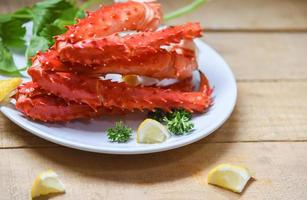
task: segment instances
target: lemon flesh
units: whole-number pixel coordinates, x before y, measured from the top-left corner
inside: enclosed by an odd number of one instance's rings
[[[247,183],[251,177],[250,172],[245,168],[244,167],[227,164],[221,164],[214,168],[209,172],[208,179],[208,183],[211,184],[222,187],[223,188],[228,189],[234,192],[241,193],[245,187]]]
[[[64,186],[62,182],[59,180],[58,176],[54,171],[50,170],[43,172],[37,176],[32,186],[31,193],[31,197],[34,198],[43,195],[51,194],[51,193],[55,194],[56,193],[61,193],[65,192]]]
[[[10,93],[14,90],[21,84],[22,80],[23,79],[17,78],[10,78],[12,79],[0,80],[0,102],[1,102],[7,99]]]
[[[140,143],[152,144],[155,143],[161,143],[163,142],[170,137],[170,135],[167,129],[159,122],[155,120],[151,119],[145,119],[140,125],[137,131],[137,142]]]

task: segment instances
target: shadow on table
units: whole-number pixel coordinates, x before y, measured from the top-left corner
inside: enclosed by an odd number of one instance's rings
[[[164,152],[140,155],[112,155],[91,153],[70,149],[64,147],[58,148],[37,148],[31,149],[35,154],[48,162],[52,162],[54,165],[58,165],[62,169],[71,173],[75,173],[80,174],[84,177],[88,176],[95,179],[102,179],[121,182],[126,182],[142,184],[170,181],[180,179],[194,175],[196,176],[201,172],[207,171],[215,165],[223,161],[221,158],[233,144],[215,143],[213,144],[204,139],[196,143],[177,149]],[[227,132],[228,131],[220,131],[225,127],[230,127],[226,124],[232,122],[229,120],[222,128],[214,133],[215,135]],[[233,123],[231,127],[233,129],[230,133],[235,133],[236,128]],[[233,134],[226,137],[229,139],[235,135]]]

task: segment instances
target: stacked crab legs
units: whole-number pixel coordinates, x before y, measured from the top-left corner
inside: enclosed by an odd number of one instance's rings
[[[205,75],[200,72],[200,85],[198,91],[194,91],[191,83],[193,71],[197,70],[197,65],[194,49],[188,48],[187,44],[191,44],[193,39],[201,36],[202,30],[198,23],[189,23],[172,27],[160,28],[162,16],[159,3],[153,2],[139,2],[130,1],[123,3],[117,3],[110,6],[105,6],[94,12],[88,14],[85,19],[78,20],[77,24],[68,27],[67,33],[56,37],[56,43],[44,53],[39,52],[32,60],[32,66],[27,70],[33,81],[20,86],[15,96],[17,109],[32,119],[49,122],[62,122],[77,119],[98,117],[105,114],[114,113],[118,114],[127,112],[161,109],[167,111],[176,108],[182,108],[192,112],[203,112],[211,105],[211,90]],[[102,78],[106,75],[112,73],[127,75],[134,75],[150,77],[160,80],[169,78],[179,80],[174,84],[162,87],[157,85],[145,86],[141,85],[135,86],[122,82],[115,82]],[[127,34],[123,32],[131,31]]]

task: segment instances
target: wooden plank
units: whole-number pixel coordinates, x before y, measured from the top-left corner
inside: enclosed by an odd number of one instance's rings
[[[212,142],[239,141],[258,141],[281,140],[287,141],[294,140],[307,140],[307,126],[306,122],[307,118],[307,95],[301,92],[307,90],[307,82],[242,82],[238,84],[238,99],[236,108],[230,119],[215,133],[207,138],[207,140]]]
[[[53,144],[46,141],[37,137],[36,137],[30,133],[16,125],[8,119],[0,112],[0,148],[3,147],[14,147],[35,146],[44,146],[49,145],[54,146]]]
[[[184,21],[200,21],[207,29],[214,30],[307,30],[307,1],[303,0],[226,0],[208,0],[208,3],[201,7],[198,11],[170,22],[174,24]],[[189,3],[192,0],[182,0],[178,1],[168,0],[162,0],[165,6],[166,14],[169,10],[173,10]]]
[[[303,0],[242,0],[208,0],[208,3],[203,6],[193,13],[169,22],[173,24],[181,23],[185,21],[199,21],[209,30],[307,30],[307,1]],[[32,4],[39,0],[2,0],[0,3],[0,12],[3,13],[14,10],[19,7]],[[165,13],[169,12],[185,5],[189,4],[192,0],[182,0],[178,1],[170,0],[160,0],[163,4]]]
[[[0,13],[2,14],[12,12],[19,8],[32,5],[34,3],[39,1],[37,0],[1,0],[0,5]]]
[[[307,94],[301,91],[307,91],[307,82],[242,82],[238,84],[239,90],[238,102],[235,110],[230,119],[217,131],[206,139],[200,142],[227,142],[250,141],[266,141],[270,140],[281,141],[291,141],[295,140],[303,141],[307,140]],[[1,116],[0,123],[1,148],[16,147],[49,146],[53,144],[44,141],[17,127]]]
[[[221,54],[229,64],[233,70],[237,80],[256,80],[303,79],[307,79],[307,59],[306,55],[307,49],[307,33],[227,33],[204,33],[204,40]]]
[[[77,151],[64,148],[57,148],[0,150],[0,176],[0,191],[2,199],[28,199],[29,191],[33,180],[37,174],[44,170],[53,169],[57,172],[66,186],[66,194],[51,198],[64,200],[77,199],[151,199],[175,199],[215,199],[219,200],[234,199],[294,199],[301,200],[306,199],[307,175],[307,143],[278,143],[205,144],[196,144],[176,150],[160,153],[144,155],[128,156],[102,155]],[[247,166],[254,175],[256,181],[251,182],[242,195],[235,194],[207,184],[206,180],[209,169],[221,163],[229,163]]]

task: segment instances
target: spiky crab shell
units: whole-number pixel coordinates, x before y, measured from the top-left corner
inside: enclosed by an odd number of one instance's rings
[[[168,111],[174,108],[183,108],[192,112],[204,112],[207,107],[211,105],[211,90],[209,87],[207,80],[203,74],[201,76],[201,86],[199,91],[195,92],[182,92],[169,89],[164,89],[153,87],[132,86],[122,83],[112,82],[108,80],[102,80],[99,78],[90,77],[68,73],[57,73],[44,71],[43,69],[38,66],[32,66],[28,72],[34,81],[43,89],[68,101],[72,101],[86,104],[95,109],[102,106],[107,107],[116,107],[120,109],[131,111],[135,109],[138,110],[154,110],[156,107]]]
[[[103,7],[97,11],[88,14],[87,18],[79,20],[77,24],[69,27],[66,33],[56,38],[56,42],[52,49],[44,53],[40,53],[34,58],[32,67],[28,71],[33,81],[20,87],[15,97],[17,102],[15,107],[33,119],[54,122],[68,121],[76,119],[97,117],[105,113],[124,112],[138,110],[154,110],[158,108],[168,111],[174,108],[183,108],[192,112],[204,112],[212,103],[211,93],[212,91],[205,76],[201,74],[200,91],[193,91],[191,82],[192,72],[197,68],[194,50],[188,50],[178,44],[183,40],[190,40],[201,36],[202,30],[198,23],[189,23],[184,25],[167,28],[159,31],[155,31],[161,22],[162,16],[159,4],[151,2],[143,3],[129,1],[124,3]],[[157,78],[172,78],[183,79],[178,83],[164,88],[155,86],[150,87],[136,86],[131,86],[125,83],[119,83],[101,79],[100,76],[107,73],[133,74],[149,76]],[[132,35],[121,36],[117,33],[126,30],[146,31]]]
[[[122,3],[117,3],[110,6],[103,6],[95,12],[89,12],[85,19],[78,20],[78,23],[74,25],[68,27],[68,31],[62,35],[57,37],[56,42],[66,41],[72,43],[82,40],[95,37],[102,37],[118,32],[129,30],[147,31],[151,31],[156,30],[159,26],[161,22],[162,18],[162,14],[160,4],[153,2],[141,2],[130,1]]]
[[[57,96],[51,94],[41,89],[35,82],[29,82],[19,87],[17,94],[13,97],[16,99],[16,108],[23,113],[32,119],[47,122],[64,122],[79,119],[90,119],[102,116],[102,115],[119,114],[123,114],[123,111],[115,108],[110,108],[100,107],[94,110],[86,104],[80,104],[75,102],[67,101]]]
[[[144,32],[122,37],[116,34],[100,38],[90,38],[73,44],[68,42],[57,43],[56,47],[55,47],[60,56],[61,60],[73,63],[79,63],[85,65],[102,64],[107,63],[111,60],[124,60],[128,61],[133,59],[136,56],[144,57],[145,55],[158,53],[162,46],[169,45],[173,43],[178,43],[182,40],[186,39],[190,40],[201,36],[202,30],[199,23],[186,23],[188,24],[171,27],[154,32]]]
[[[74,64],[67,62],[62,62],[59,57],[56,51],[50,50],[45,53],[41,53],[37,54],[33,61],[34,65],[36,65],[38,61],[44,70],[47,70],[59,72],[70,72],[75,73],[86,74],[90,76],[97,76],[112,73],[126,75],[133,75],[137,74],[141,76],[147,76],[159,79],[172,78],[180,79],[180,80],[188,78],[192,76],[192,72],[197,68],[197,64],[196,59],[194,53],[190,54],[186,53],[179,54],[176,50],[168,51],[161,49],[159,52],[142,56],[136,56],[129,60],[124,59],[110,60],[106,63],[99,65],[83,65],[78,63]]]
[[[94,110],[86,104],[81,104],[74,102],[68,102],[61,98],[51,94],[39,88],[37,84],[32,82],[28,82],[18,88],[18,92],[14,97],[16,101],[16,108],[30,118],[34,120],[42,121],[47,122],[66,122],[74,120],[83,119],[91,119],[107,115],[123,114],[127,113],[125,111],[117,108],[111,108],[99,107],[98,109]],[[173,85],[173,89],[180,91],[186,90],[190,90],[188,79],[178,84]],[[184,87],[181,85],[184,84]]]

